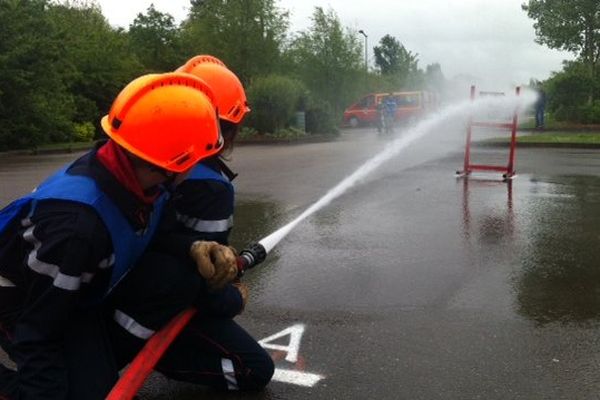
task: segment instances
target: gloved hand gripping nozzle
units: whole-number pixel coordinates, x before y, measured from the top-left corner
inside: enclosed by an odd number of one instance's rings
[[[262,244],[258,243],[253,243],[241,251],[237,259],[238,269],[238,276],[242,276],[244,274],[245,270],[250,269],[264,261],[267,255],[266,250]]]

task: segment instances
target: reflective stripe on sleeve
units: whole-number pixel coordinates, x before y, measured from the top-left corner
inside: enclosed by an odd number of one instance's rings
[[[78,290],[81,284],[81,276],[73,276],[61,273],[58,266],[53,264],[43,262],[36,257],[41,246],[41,242],[33,235],[33,231],[36,225],[33,225],[24,232],[23,237],[26,241],[34,246],[33,250],[29,254],[27,260],[27,265],[34,271],[42,275],[45,275],[53,278],[53,286],[66,290],[74,291]]]
[[[230,218],[219,220],[205,220],[188,216],[178,213],[177,214],[177,220],[185,225],[185,226],[198,232],[213,233],[226,232],[233,227],[233,216],[228,217]]]
[[[131,317],[119,310],[115,310],[114,316],[114,320],[124,329],[131,334],[141,339],[146,340],[152,336],[155,332],[155,331],[145,327],[140,324]]]

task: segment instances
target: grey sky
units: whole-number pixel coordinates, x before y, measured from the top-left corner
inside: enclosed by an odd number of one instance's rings
[[[488,87],[527,83],[530,78],[546,79],[552,71],[560,71],[562,59],[573,59],[573,54],[549,49],[534,42],[535,37],[533,23],[521,9],[522,0],[330,0],[326,1],[308,0],[278,0],[279,7],[290,11],[291,32],[304,29],[311,25],[310,17],[315,6],[334,9],[344,25],[356,30],[362,29],[368,34],[369,61],[372,65],[372,48],[385,33],[394,36],[409,50],[419,54],[419,65],[423,68],[430,63],[439,62],[446,77],[451,78],[460,74],[476,77]],[[138,12],[143,12],[152,2],[159,11],[171,13],[178,22],[186,16],[189,5],[188,0],[97,0],[111,24],[127,27],[133,20]]]

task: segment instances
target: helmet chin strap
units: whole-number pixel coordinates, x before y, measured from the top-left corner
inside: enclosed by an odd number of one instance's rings
[[[166,179],[157,186],[162,186],[171,193],[173,187],[175,186],[174,183],[177,178],[179,174],[175,172],[171,171],[165,169],[150,163],[130,153],[127,153],[129,157],[133,164],[146,169],[152,173],[156,173],[160,175]],[[155,188],[151,188],[150,191],[157,189]]]
[[[174,186],[174,182],[178,176],[179,174],[153,165],[149,165],[149,171],[157,173],[161,175],[165,178],[165,180],[162,184],[166,187]]]
[[[176,187],[175,182],[179,175],[179,174],[174,172],[168,171],[158,167],[150,166],[150,171],[157,173],[163,176],[165,180],[157,186],[161,187],[169,193],[173,193]]]
[[[174,192],[176,185],[175,186],[175,181],[178,175],[179,174],[174,173],[170,173],[172,174],[166,178],[168,179],[163,183],[163,187],[169,192],[171,193]]]
[[[238,175],[237,173],[233,172],[221,157],[216,157],[216,162],[221,170],[227,177],[229,181],[233,181]]]

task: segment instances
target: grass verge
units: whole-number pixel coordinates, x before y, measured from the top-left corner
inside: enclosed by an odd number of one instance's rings
[[[523,134],[522,132],[517,135],[517,144],[536,145],[547,145],[551,146],[556,145],[569,147],[569,145],[578,146],[585,146],[596,147],[600,146],[600,132],[568,132],[552,131],[554,132],[543,133]],[[508,144],[510,141],[510,135],[492,138],[479,142],[483,144]]]
[[[583,133],[553,132],[551,133],[544,133],[522,136],[517,137],[517,143],[554,144],[600,144],[600,132],[590,133],[589,132]]]

